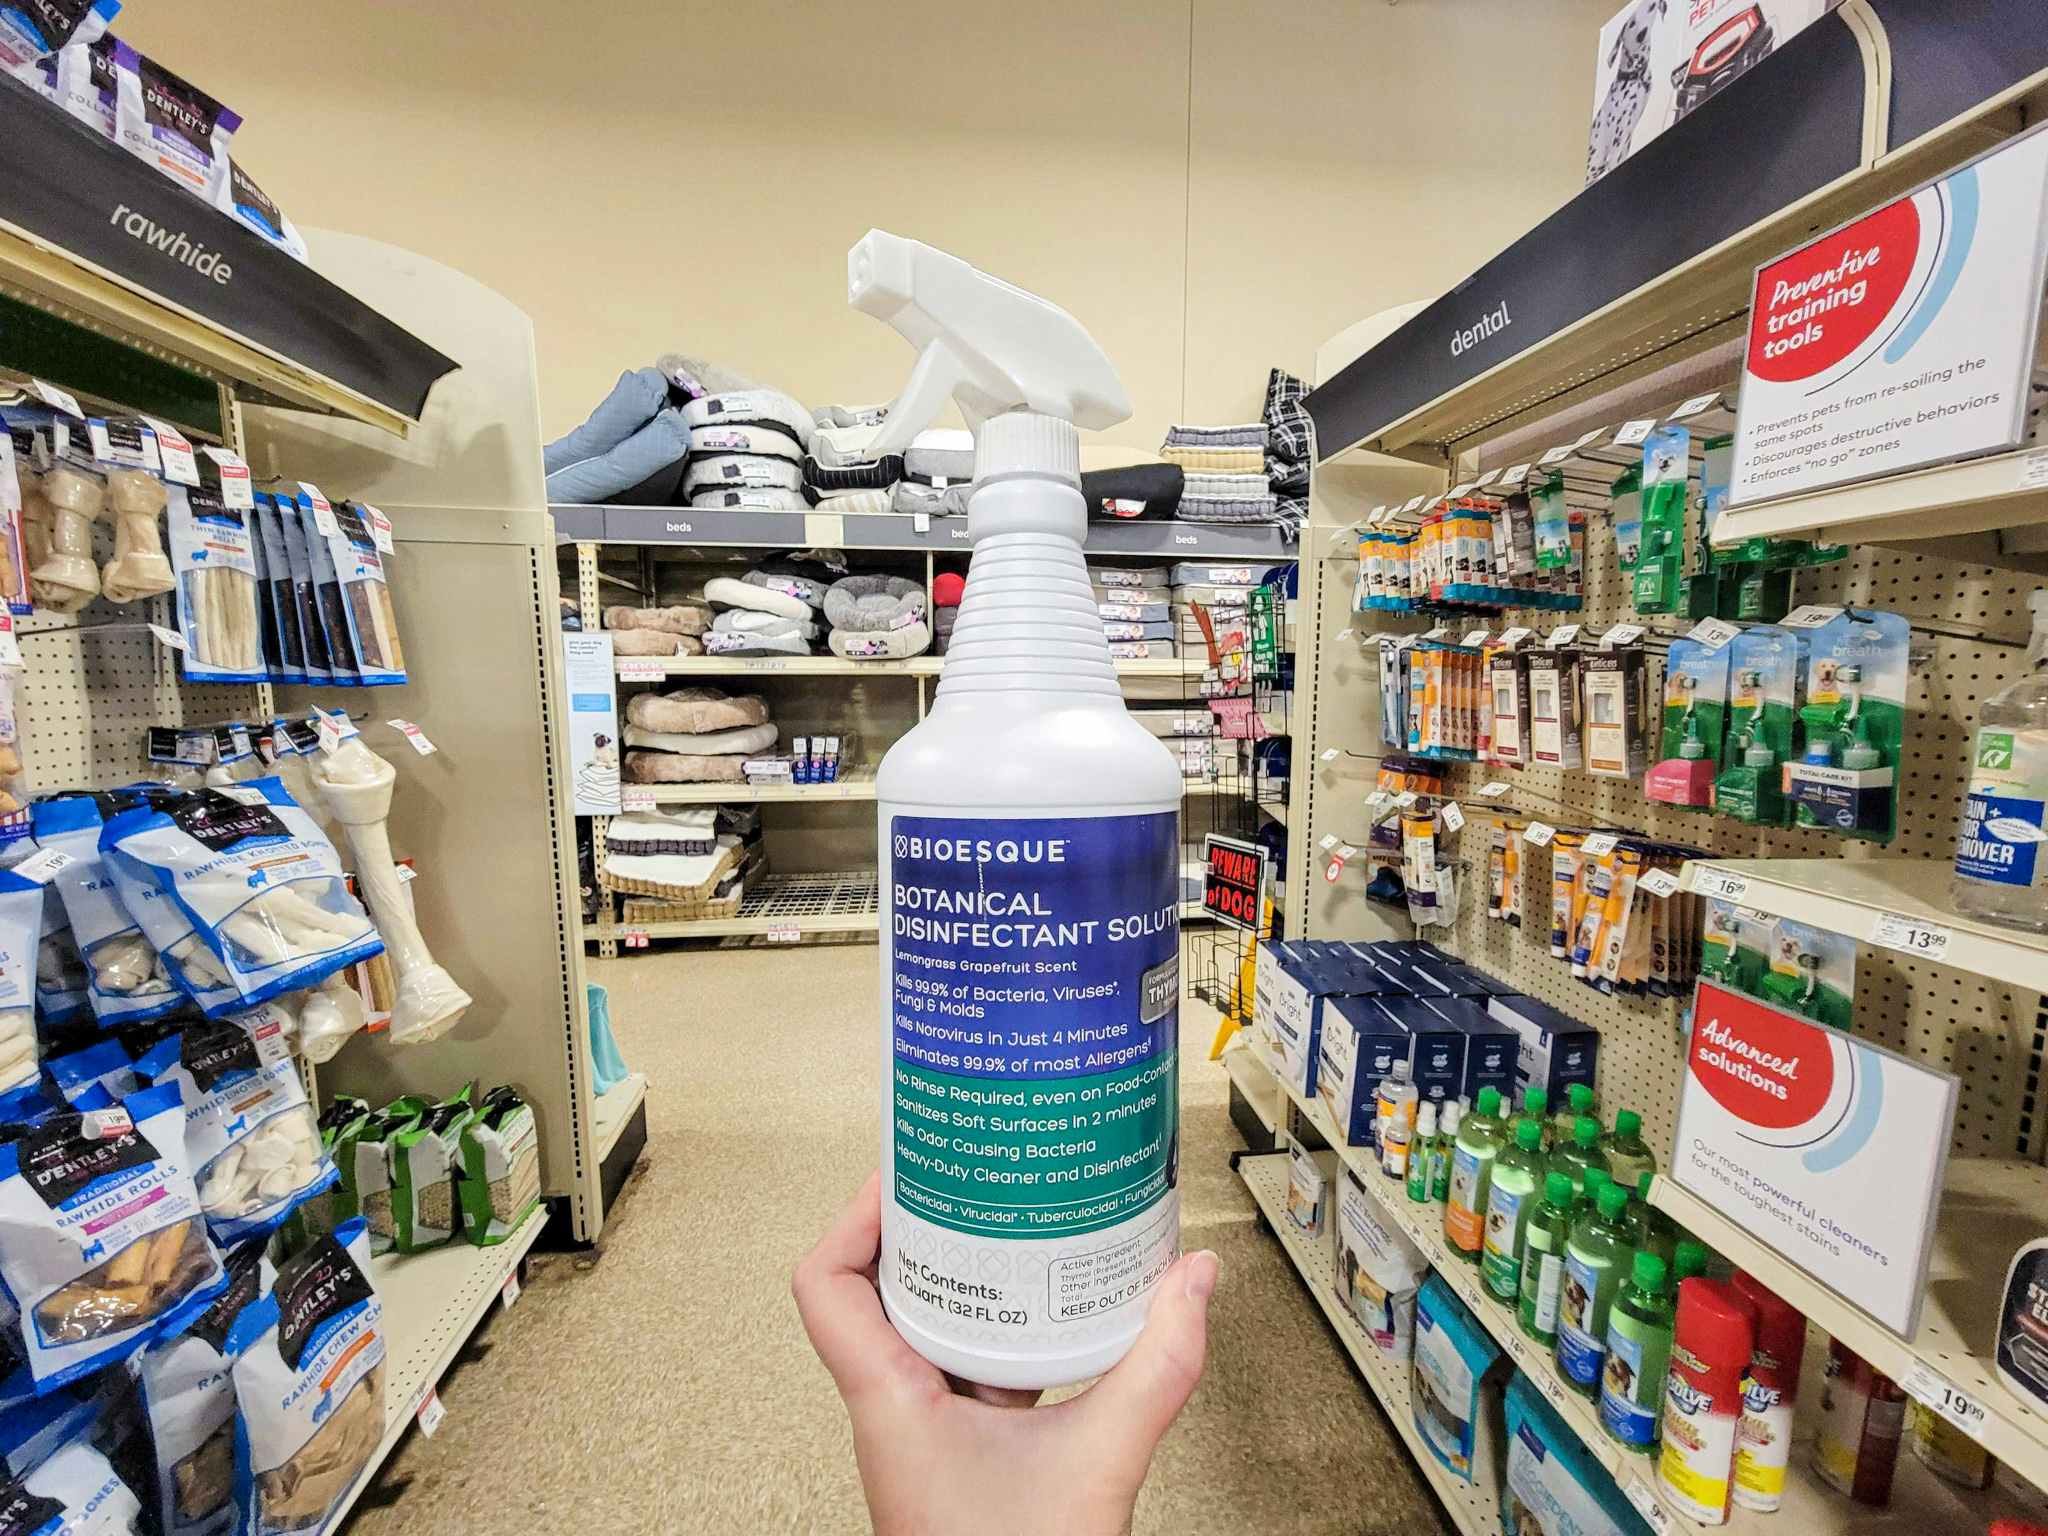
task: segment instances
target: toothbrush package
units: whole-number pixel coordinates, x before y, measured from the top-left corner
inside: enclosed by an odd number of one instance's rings
[[[1892,613],[1844,611],[1811,633],[1805,705],[1799,710],[1804,729],[1804,750],[1785,770],[1785,790],[1795,808],[1796,824],[1886,843],[1896,834],[1897,785],[1910,657],[1910,626],[1904,618]]]
[[[1807,649],[1801,632],[1763,625],[1740,633],[1728,646],[1729,706],[1721,770],[1715,785],[1716,812],[1754,825],[1789,826],[1794,812],[1784,793],[1785,766],[1797,757],[1801,744],[1800,709]]]
[[[1711,808],[1725,728],[1730,652],[1728,644],[1710,647],[1687,636],[1672,641],[1666,660],[1660,754],[1645,778],[1644,793],[1648,800],[1694,809]]]

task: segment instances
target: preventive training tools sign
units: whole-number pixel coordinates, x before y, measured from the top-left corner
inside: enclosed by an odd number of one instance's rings
[[[1703,980],[1697,990],[1670,1177],[1779,1254],[1901,1336],[1911,1338],[1917,1327],[1956,1103],[1958,1079],[1876,1046]]]
[[[1734,506],[2018,446],[2024,435],[2048,249],[2048,136],[2036,130],[1923,188],[1759,268],[1754,289],[1730,493]]]

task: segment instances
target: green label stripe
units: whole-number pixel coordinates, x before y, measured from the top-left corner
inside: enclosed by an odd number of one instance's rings
[[[899,1062],[892,1071],[896,1198],[902,1206],[932,1223],[965,1233],[1011,1237],[1065,1237],[1109,1227],[1144,1212],[1167,1192],[1177,1154],[1177,1052],[1169,1051],[1137,1065],[1098,1075],[1019,1082],[947,1074]]]

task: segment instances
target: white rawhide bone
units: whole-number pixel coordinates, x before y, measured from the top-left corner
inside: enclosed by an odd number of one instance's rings
[[[46,554],[30,570],[32,594],[38,604],[62,613],[76,612],[100,593],[100,572],[91,559],[91,522],[100,512],[106,489],[100,480],[61,463],[42,476],[42,498],[48,509],[48,542]]]
[[[102,591],[109,601],[121,604],[171,591],[176,583],[157,523],[167,504],[163,481],[143,470],[118,470],[109,473],[109,495],[101,516],[110,516],[115,525],[115,555],[102,570]]]
[[[34,1028],[34,1010],[24,1008],[0,1010],[0,1090],[9,1090],[35,1080],[39,1069],[37,1039]]]
[[[101,992],[126,996],[175,990],[155,950],[138,930],[118,935],[95,946],[86,959],[93,972],[95,983]]]
[[[295,996],[301,999],[298,1020],[300,1048],[307,1060],[318,1066],[332,1059],[346,1040],[367,1026],[367,1011],[362,997],[338,972],[313,990]]]
[[[335,819],[342,825],[354,856],[358,882],[385,941],[397,983],[390,1034],[396,1042],[425,1042],[439,1037],[458,1022],[473,1000],[428,952],[396,874],[386,826],[396,776],[393,768],[354,735],[310,764],[310,777]]]

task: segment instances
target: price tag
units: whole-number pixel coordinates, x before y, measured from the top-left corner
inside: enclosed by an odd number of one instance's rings
[[[1983,1402],[1957,1388],[1938,1372],[1923,1362],[1915,1362],[1899,1379],[1899,1384],[1906,1393],[1979,1443],[1998,1422]]]
[[[362,511],[371,532],[376,549],[383,554],[395,554],[395,540],[393,534],[393,526],[389,518],[378,509],[368,504],[362,504]]]
[[[1548,846],[1555,836],[1556,829],[1548,824],[1538,821],[1531,821],[1522,834],[1525,842],[1536,847]]]
[[[317,732],[318,744],[321,751],[331,753],[336,750],[345,738],[343,732],[342,723],[326,713],[321,713],[318,717]]]
[[[623,930],[621,937],[626,948],[644,949],[648,947],[650,935],[643,929],[631,928]]]
[[[66,867],[75,861],[74,856],[57,849],[42,849],[13,867],[13,873],[42,885]]]
[[[1495,799],[1505,796],[1511,790],[1511,785],[1505,781],[1491,781],[1480,787],[1479,794],[1484,798]]]
[[[1641,445],[1655,425],[1654,419],[1639,419],[1624,423],[1615,433],[1614,445],[1622,447]]]
[[[1422,639],[1440,642],[1448,637],[1448,625],[1438,625],[1423,634]]]
[[[1345,861],[1341,858],[1332,858],[1326,866],[1324,877],[1327,883],[1335,884],[1340,877],[1345,866]]]
[[[790,944],[799,942],[801,938],[801,929],[798,925],[788,924],[770,928],[766,935],[768,942]]]
[[[621,790],[621,805],[625,811],[635,811],[653,810],[657,803],[655,790],[651,787],[639,786],[623,786]]]
[[[1619,839],[1613,834],[1591,834],[1583,840],[1582,848],[1585,855],[1597,858],[1613,853]]]
[[[1465,647],[1472,648],[1484,648],[1488,643],[1490,636],[1486,629],[1477,629],[1467,632],[1461,639],[1460,644]]]
[[[1340,631],[1335,638],[1339,641],[1350,640],[1354,635],[1354,630],[1349,627]]]
[[[1359,850],[1354,846],[1347,843],[1341,843],[1335,851],[1335,858],[1341,863],[1357,856]]]
[[[1492,485],[1503,473],[1502,469],[1497,468],[1483,473],[1473,484],[1473,489],[1484,489]]]
[[[1404,514],[1412,515],[1418,512],[1431,498],[1426,495],[1418,495],[1400,507],[1399,511]]]
[[[0,602],[0,667],[17,668],[24,666],[24,660],[14,626],[14,615]]]
[[[1709,650],[1716,650],[1741,633],[1738,626],[1717,618],[1709,618],[1697,623],[1687,636]]]
[[[400,884],[410,883],[418,878],[418,871],[412,864],[394,864],[395,876]]]
[[[1499,638],[1498,645],[1511,649],[1530,637],[1532,632],[1528,627],[1516,626],[1503,631]]]
[[[438,1398],[437,1392],[433,1386],[429,1386],[422,1392],[415,1411],[416,1421],[422,1433],[430,1438],[437,1432],[445,1417],[445,1410]]]
[[[151,635],[167,648],[181,653],[187,650],[187,644],[183,636],[177,632],[160,625],[150,623],[145,626]]]
[[[1600,641],[1601,649],[1612,649],[1633,644],[1642,639],[1646,631],[1644,626],[1631,624],[1616,625],[1605,633]]]
[[[1675,1519],[1667,1506],[1658,1498],[1648,1482],[1640,1478],[1632,1478],[1625,1489],[1626,1496],[1658,1536],[1663,1536],[1675,1530]]]
[[[1571,1398],[1562,1383],[1557,1380],[1553,1371],[1544,1370],[1532,1374],[1547,1399],[1561,1412],[1568,1412],[1571,1404]]]
[[[1578,637],[1581,626],[1577,624],[1568,624],[1556,627],[1544,641],[1546,648],[1556,648],[1572,644]]]
[[[1950,930],[1939,925],[1890,913],[1879,915],[1868,936],[1871,943],[1938,962],[1946,960],[1951,938]]]
[[[521,1296],[522,1289],[516,1268],[505,1280],[500,1292],[501,1306],[508,1310],[516,1304]]]
[[[1811,629],[1820,627],[1830,622],[1844,611],[1841,607],[1826,605],[1804,605],[1794,610],[1778,622],[1784,627],[1799,629]]]
[[[129,1134],[134,1128],[131,1113],[126,1109],[115,1105],[82,1114],[80,1129],[85,1139],[102,1140]]]
[[[667,675],[666,667],[657,659],[629,658],[620,660],[617,664],[617,674],[621,681],[659,681]]]
[[[201,485],[195,453],[190,443],[178,429],[153,417],[143,416],[142,420],[156,438],[159,458],[165,479],[188,486]]]
[[[1340,749],[1332,747],[1324,750],[1320,755],[1320,760],[1325,763],[1334,762],[1341,754]]]
[[[1415,804],[1418,798],[1417,793],[1412,791],[1403,791],[1396,796],[1394,800],[1396,807],[1404,809]]]
[[[52,408],[84,421],[87,417],[75,397],[68,392],[35,378],[30,378],[29,385],[30,391]]]
[[[316,530],[324,536],[331,536],[338,532],[331,504],[318,487],[308,482],[298,482],[300,489],[309,498],[313,511]]]
[[[1473,482],[1466,482],[1451,488],[1446,494],[1446,500],[1458,500],[1468,495],[1474,488]]]
[[[1691,886],[1696,893],[1712,898],[1730,901],[1739,901],[1747,894],[1748,884],[1746,877],[1707,865],[1694,864],[1692,868]]]
[[[1720,392],[1716,392],[1692,398],[1682,403],[1671,415],[1670,420],[1674,422],[1682,421],[1699,414],[1716,404],[1721,399]]]
[[[913,524],[914,532],[921,535],[929,532],[930,526],[930,517],[929,513],[919,511],[913,514]]]
[[[416,724],[402,719],[393,719],[387,722],[390,726],[402,733],[416,752],[422,756],[434,754],[437,749]]]
[[[236,510],[250,510],[254,506],[252,477],[249,467],[242,458],[231,450],[214,445],[203,445],[201,450],[215,465],[219,478],[223,503],[226,507]]]
[[[1447,802],[1441,807],[1440,814],[1447,830],[1454,833],[1462,830],[1466,819],[1460,805],[1455,802]]]
[[[1376,506],[1369,512],[1365,521],[1370,526],[1377,527],[1381,525],[1389,511],[1388,505],[1382,504]]]
[[[1653,869],[1642,876],[1638,881],[1638,888],[1660,899],[1668,898],[1680,889],[1681,883],[1676,872],[1666,869]]]
[[[1389,796],[1386,791],[1375,791],[1367,796],[1365,803],[1368,809],[1373,809],[1388,802]]]
[[[1339,840],[1335,834],[1326,834],[1320,841],[1318,846],[1322,851],[1327,852],[1335,848]]]
[[[1532,466],[1528,463],[1522,463],[1504,469],[1501,473],[1500,484],[1503,489],[1520,486],[1525,482],[1529,471]]]

